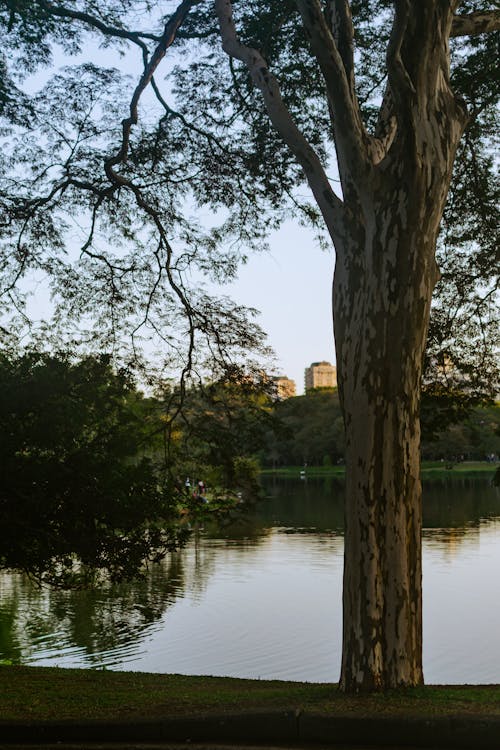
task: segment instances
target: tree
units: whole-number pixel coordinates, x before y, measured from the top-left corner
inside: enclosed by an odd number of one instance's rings
[[[162,559],[166,552],[176,548],[187,538],[187,531],[178,524],[177,499],[159,467],[146,455],[155,449],[148,438],[148,404],[136,390],[128,375],[114,372],[107,357],[88,357],[75,363],[66,356],[27,353],[19,357],[0,355],[0,452],[2,459],[0,490],[0,518],[4,532],[0,545],[0,567],[21,570],[40,581],[63,587],[90,584],[103,572],[113,581],[126,580],[138,575],[145,562]]]
[[[192,368],[195,338],[206,337],[222,356],[227,354],[226,339],[238,347],[244,340],[241,314],[219,329],[219,305],[185,289],[190,271],[232,274],[244,248],[259,246],[266,231],[281,220],[290,207],[307,222],[327,228],[322,238],[336,247],[333,299],[339,392],[346,432],[347,465],[343,656],[341,686],[344,690],[366,690],[422,683],[420,426],[420,387],[433,290],[439,277],[436,255],[439,227],[445,213],[443,250],[452,279],[460,269],[460,292],[466,299],[475,290],[474,314],[490,316],[495,290],[495,248],[489,240],[495,212],[491,147],[498,84],[493,74],[496,31],[500,26],[500,14],[482,2],[308,0],[237,3],[221,0],[211,3],[185,0],[165,19],[155,15],[155,3],[144,3],[143,11],[153,11],[143,31],[135,29],[130,0],[66,4],[39,0],[16,3],[2,1],[0,18],[11,53],[24,71],[48,60],[52,42],[62,45],[68,54],[83,50],[87,32],[110,44],[133,47],[142,54],[141,77],[130,97],[128,113],[120,110],[122,80],[115,72],[87,62],[76,71],[62,71],[38,97],[14,97],[14,81],[2,89],[4,115],[14,123],[4,153],[2,198],[6,244],[5,287],[11,304],[20,305],[18,280],[30,267],[52,274],[59,297],[82,320],[94,300],[100,325],[115,336],[126,323],[135,330],[158,329],[179,303],[180,335],[173,327],[161,336],[177,353],[184,339],[188,345],[183,374]],[[80,266],[69,271],[63,253],[69,234],[67,215],[85,216]],[[220,212],[221,224],[204,231],[182,214],[187,200]],[[164,92],[154,75],[173,40],[183,52]],[[455,325],[442,326],[431,341],[446,358]],[[139,118],[139,104],[147,89],[152,91],[160,115]],[[14,147],[22,112],[35,118],[24,129],[22,154]],[[472,318],[462,305],[451,322],[440,307],[442,325]],[[457,150],[461,148],[449,211],[445,211]],[[300,196],[303,173],[313,195],[314,205]],[[482,323],[468,333],[472,342],[484,340]],[[475,200],[462,170],[470,167]],[[333,190],[337,166],[341,189]],[[464,353],[474,358],[477,345]],[[143,317],[132,323],[138,308]]]
[[[386,42],[386,86],[378,108],[378,121],[372,133],[367,128],[355,83],[354,29],[348,2],[297,1],[302,26],[322,84],[330,118],[342,191],[342,199],[333,190],[320,156],[291,116],[264,53],[254,44],[238,35],[231,2],[220,0],[216,5],[224,51],[247,67],[255,87],[261,92],[269,118],[302,167],[336,250],[333,301],[339,391],[346,431],[346,519],[343,604],[344,622],[341,685],[345,690],[364,690],[422,683],[420,430],[419,425],[420,388],[433,289],[440,275],[435,258],[436,244],[453,170],[456,151],[468,121],[467,107],[451,86],[449,45],[451,36],[488,31],[500,27],[499,13],[474,13],[457,17],[458,2],[393,3],[393,19],[382,16],[375,22],[380,38]]]
[[[310,391],[306,394],[276,402],[274,410],[276,421],[275,429],[267,435],[267,447],[263,454],[263,460],[268,464],[294,465],[299,466],[305,464],[320,466],[327,457],[333,464],[344,458],[344,430],[337,391],[330,388],[318,388]]]
[[[272,412],[271,394],[273,382],[261,372],[252,377],[244,370],[233,366],[232,371],[227,371],[221,376],[205,383],[194,384],[184,393],[183,404],[173,426],[178,431],[175,452],[175,462],[178,471],[182,466],[185,475],[192,476],[194,470],[197,477],[208,481],[213,492],[214,487],[221,493],[242,492],[249,500],[258,493],[257,468],[253,472],[250,459],[262,446],[265,434],[276,421]],[[171,404],[167,412],[173,410]]]

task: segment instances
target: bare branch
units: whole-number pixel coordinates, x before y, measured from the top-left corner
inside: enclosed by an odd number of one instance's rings
[[[284,102],[277,82],[260,52],[241,43],[238,37],[232,15],[232,3],[228,0],[216,0],[216,8],[219,21],[223,49],[230,57],[234,57],[245,64],[256,87],[261,91],[267,111],[271,121],[302,167],[323,216],[332,239],[338,237],[343,216],[343,203],[334,192],[322,165],[316,153],[298,128]]]
[[[489,10],[491,11],[477,12],[465,15],[456,15],[453,20],[451,31],[451,37],[470,35],[477,35],[493,31],[500,30],[500,10]]]

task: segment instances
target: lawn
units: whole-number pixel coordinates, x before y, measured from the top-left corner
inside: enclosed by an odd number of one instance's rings
[[[91,720],[107,720],[169,717],[213,713],[237,713],[250,711],[301,710],[328,715],[351,716],[462,716],[500,716],[500,686],[429,686],[364,696],[345,696],[339,692],[336,685],[292,682],[203,677],[80,669],[68,669],[14,666],[0,666],[1,689],[0,694],[0,721]]]

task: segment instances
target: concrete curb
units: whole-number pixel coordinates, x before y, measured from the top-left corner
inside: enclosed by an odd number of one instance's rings
[[[305,744],[320,744],[326,742],[349,745],[364,745],[402,748],[406,746],[422,748],[456,749],[462,748],[499,750],[500,746],[500,716],[489,719],[469,717],[410,718],[400,717],[381,717],[367,718],[323,716],[304,714],[300,719],[299,733],[301,742]]]
[[[422,748],[492,750],[500,749],[500,716],[478,718],[465,716],[430,718],[327,716],[304,712],[282,711],[250,713],[234,715],[213,715],[130,721],[0,722],[0,744],[39,744],[80,742],[97,743],[158,743],[185,742],[200,743],[207,742],[236,743],[241,746],[265,744],[277,746],[338,745],[364,745],[403,748],[407,746]]]

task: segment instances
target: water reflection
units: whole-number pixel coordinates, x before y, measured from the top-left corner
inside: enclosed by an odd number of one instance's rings
[[[143,582],[104,587],[97,591],[61,592],[37,588],[21,575],[0,575],[0,658],[22,663],[120,668],[272,678],[332,681],[338,678],[340,660],[343,533],[343,482],[310,478],[307,482],[272,479],[265,484],[267,499],[233,523],[199,529],[186,549],[151,569]],[[424,630],[426,677],[429,682],[500,681],[500,655],[494,641],[500,628],[500,590],[494,572],[500,563],[500,495],[486,482],[425,484],[424,490]]]
[[[154,566],[144,580],[120,585],[106,585],[96,590],[64,591],[41,588],[21,574],[3,574],[0,578],[0,654],[3,659],[33,663],[70,651],[81,658],[85,657],[89,666],[102,663],[102,655],[121,649],[128,649],[133,642],[146,636],[149,630],[159,622],[167,607],[183,592],[185,573],[181,554],[171,555],[161,566]]]

